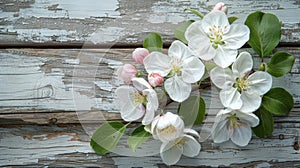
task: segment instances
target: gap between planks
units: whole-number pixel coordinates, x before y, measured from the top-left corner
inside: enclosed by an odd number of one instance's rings
[[[109,48],[116,49],[130,49],[135,48],[142,47],[142,44],[138,43],[134,43],[130,44],[126,43],[116,43],[94,44],[90,42],[65,42],[67,43],[61,42],[45,42],[43,43],[21,43],[1,44],[0,42],[0,49],[15,49],[26,48],[31,49],[29,48],[36,49],[105,49]],[[276,48],[287,47],[300,47],[300,42],[292,42],[294,43],[286,42],[280,42]],[[170,42],[164,42],[163,47],[164,48],[169,48],[171,44]],[[247,43],[241,48],[248,48],[250,47]],[[173,41],[176,40],[174,37]]]

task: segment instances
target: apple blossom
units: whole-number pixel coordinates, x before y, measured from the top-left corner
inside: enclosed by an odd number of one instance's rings
[[[232,69],[228,68],[222,69],[224,68],[216,67],[210,71],[210,76],[212,81],[217,87],[221,89],[220,94],[220,98],[221,102],[225,107],[233,109],[238,109],[243,112],[252,112],[258,109],[260,105],[262,100],[261,96],[265,94],[272,86],[272,77],[268,73],[260,71],[255,72],[251,74],[252,69],[253,65],[253,61],[251,55],[247,52],[243,52],[239,54],[239,55],[236,61],[232,64]]]
[[[221,143],[229,140],[229,139],[234,143],[239,146],[246,146],[249,142],[252,136],[252,132],[251,127],[256,127],[259,123],[259,118],[255,115],[252,113],[244,113],[237,110],[233,110],[225,109],[219,112],[216,117],[215,122],[212,129],[212,138],[215,143]]]
[[[166,142],[163,142],[163,143],[160,148],[160,155],[164,163],[168,164],[166,165],[171,165],[177,163],[182,155],[188,156],[189,157],[193,157],[198,155],[200,151],[201,147],[201,146],[197,140],[193,137],[185,134],[181,137],[177,138],[177,139]]]
[[[124,65],[117,70],[117,75],[120,80],[122,80],[127,83],[131,82],[131,80],[132,78],[137,76],[138,73],[136,69],[133,65],[129,64],[126,64]]]
[[[117,104],[120,108],[121,117],[126,121],[134,121],[139,119],[143,117],[142,123],[143,125],[147,125],[151,123],[154,117],[155,113],[155,112],[158,108],[158,101],[157,94],[147,82],[145,79],[141,78],[134,78],[132,79],[133,85],[134,87],[127,85],[118,87],[115,92],[117,98],[116,99]]]
[[[160,116],[155,117],[151,124],[151,132],[154,138],[157,139],[161,140],[163,142],[167,142],[173,140],[182,136],[184,132],[184,123],[182,119],[177,115],[170,112],[167,112],[167,113]]]
[[[168,77],[164,83],[164,87],[166,91],[172,100],[179,102],[186,100],[190,94],[191,90],[191,83],[194,83],[200,80],[203,75],[205,71],[205,67],[203,63],[196,57],[193,54],[187,46],[180,41],[176,40],[171,45],[168,51],[168,55],[163,54],[159,52],[153,52],[148,55],[144,60],[145,69],[149,74],[154,73],[159,73],[163,77]]]
[[[133,51],[132,56],[133,60],[138,63],[143,65],[144,64],[143,61],[145,57],[149,55],[149,51],[145,48],[137,48]]]
[[[153,87],[159,86],[164,82],[164,78],[158,73],[152,72],[154,73],[150,73],[148,76],[148,80],[149,84]]]
[[[233,63],[236,59],[237,54],[238,54],[237,50],[245,44],[249,39],[250,30],[246,25],[242,24],[229,24],[228,19],[225,13],[217,10],[214,10],[204,16],[202,20],[192,23],[187,29],[185,33],[185,37],[188,42],[188,46],[195,52],[197,56],[204,60],[209,60],[213,59],[215,63],[219,66],[223,68],[227,67]]]

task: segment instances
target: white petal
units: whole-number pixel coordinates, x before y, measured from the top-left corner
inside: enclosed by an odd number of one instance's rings
[[[148,107],[154,110],[157,110],[159,105],[158,98],[156,92],[152,89],[147,89],[143,91],[143,96],[144,94],[147,98],[147,107],[150,106]]]
[[[198,59],[200,58],[194,57],[190,57],[190,58],[183,60],[182,67],[182,79],[187,83],[194,83],[200,80],[203,75],[205,71],[205,67],[203,63]]]
[[[185,140],[187,140],[183,145],[183,155],[190,157],[193,157],[198,155],[201,149],[201,146],[197,140],[191,136],[187,135],[184,136]]]
[[[170,142],[166,142],[161,145],[160,150],[160,155],[164,163],[168,165],[172,165],[178,162],[183,152],[183,147],[180,145],[174,145],[174,142],[172,141]]]
[[[249,125],[245,124],[246,125],[241,125],[234,129],[234,130],[233,134],[231,138],[232,142],[239,146],[246,146],[249,142],[252,136],[252,132],[251,129]]]
[[[243,103],[241,99],[241,95],[238,91],[237,88],[235,88],[231,87],[230,89],[226,90],[221,90],[220,93],[220,99],[222,104],[226,107],[232,109],[237,109],[241,108],[242,104]]]
[[[157,127],[158,129],[162,129],[170,125],[174,126],[178,132],[183,133],[184,129],[184,123],[182,119],[176,114],[170,113],[172,112],[167,112],[167,113],[160,117],[159,122],[158,120]]]
[[[159,73],[161,76],[165,76],[170,72],[171,68],[170,64],[171,60],[171,57],[168,56],[159,52],[152,52],[146,57],[145,57],[144,61],[144,65],[146,70],[149,74],[153,72]]]
[[[185,37],[187,41],[189,41],[193,39],[198,36],[205,37],[205,35],[202,29],[201,28],[201,21],[195,21],[197,22],[193,22],[187,29],[185,33]],[[198,34],[201,33],[200,35]]]
[[[240,109],[241,112],[249,113],[253,112],[259,108],[261,104],[262,98],[256,93],[252,93],[242,92],[241,97],[241,99],[243,103],[242,107]]]
[[[138,92],[136,89],[130,86],[126,85],[127,86],[122,86],[118,87],[115,91],[116,98],[115,103],[116,101],[116,106],[118,106],[120,110],[121,109],[122,109],[124,105],[133,103],[134,97],[132,97],[133,93]]]
[[[151,123],[153,121],[155,113],[155,110],[154,112],[151,108],[151,110],[146,108],[146,112],[143,118],[142,123],[143,125],[147,125]]]
[[[247,80],[247,82],[249,82],[251,83],[248,90],[250,91],[248,92],[255,92],[260,95],[262,95],[269,91],[272,86],[272,77],[268,73],[260,71],[254,72],[256,73],[251,74]]]
[[[210,28],[214,26],[212,25],[223,27],[232,27],[229,24],[228,19],[225,13],[220,11],[213,11],[204,16],[204,17],[201,23],[202,23],[202,27],[204,31],[208,34],[210,33],[209,27]],[[226,30],[228,30],[227,28]]]
[[[164,86],[166,91],[172,100],[176,101],[177,102],[182,102],[188,98],[191,92],[191,84],[184,82],[181,78],[176,75],[168,79],[164,82]]]
[[[237,112],[236,114],[237,116],[241,121],[242,122],[249,124],[252,127],[256,127],[259,123],[259,119],[255,114],[251,113],[249,113]]]
[[[236,59],[237,54],[237,50],[227,49],[223,48],[223,46],[219,45],[216,51],[217,51],[217,53],[215,57],[214,58],[214,62],[219,66],[223,68],[225,68],[231,65]]]
[[[175,40],[171,45],[168,51],[168,55],[171,57],[175,57],[177,59],[181,60],[186,59],[192,56],[193,55],[192,52],[185,44],[178,40]]]
[[[229,131],[228,130],[229,125],[228,125],[229,123],[227,119],[226,120],[222,120],[219,122],[215,122],[213,126],[212,134],[212,138],[215,144],[216,143],[221,143],[229,140],[230,136],[231,136]]]
[[[253,66],[253,62],[252,57],[248,52],[244,52],[240,53],[238,57],[234,63],[233,62],[232,69],[233,73],[237,75],[241,78],[245,77],[245,75],[251,71]]]
[[[145,89],[150,89],[152,88],[148,82],[143,78],[134,78],[132,79],[133,85],[138,91],[143,91]]]
[[[184,132],[184,121],[178,116],[175,121],[175,122],[172,123],[173,126],[177,129],[178,133],[177,137],[178,135],[178,137],[182,135]]]
[[[132,95],[137,94],[138,94],[138,91],[134,88],[130,86],[121,86],[116,89],[115,93],[117,97],[116,100],[116,102],[120,108],[121,117],[126,121],[134,121],[140,118],[144,115],[145,111],[145,110],[144,106],[140,103],[134,103],[135,97]]]
[[[162,115],[157,123],[156,127],[157,135],[158,139],[159,139],[163,142],[165,142],[170,141],[182,136],[183,135],[184,127],[184,123],[182,119],[177,115],[170,112],[165,113],[167,114]],[[164,129],[166,128],[169,129],[168,131],[164,131],[164,133],[159,132]],[[173,126],[175,128],[170,130],[169,126]]]
[[[198,132],[194,130],[189,128],[185,128],[184,131],[185,134],[194,136],[199,138],[200,136]]]
[[[234,112],[234,110],[230,109],[229,109],[225,108],[227,109],[223,109],[218,112],[216,118],[219,118],[221,116],[224,118],[222,120],[226,119],[225,115],[226,116],[230,115],[229,114]]]
[[[185,33],[185,38],[186,38],[188,42],[188,46],[192,49],[196,56],[204,60],[210,60],[215,57],[216,53],[216,50],[213,48],[211,43],[209,39],[206,34],[205,34],[201,28],[201,21],[197,21],[193,23],[187,28],[187,29]]]
[[[120,112],[121,114],[122,119],[124,119],[126,121],[134,121],[140,119],[145,113],[145,108],[141,103],[131,104],[133,103],[129,103],[125,105],[124,105]]]
[[[153,120],[151,124],[151,133],[154,139],[158,139],[156,130],[157,126],[156,128],[158,122],[160,118],[159,114],[158,116],[156,116]]]
[[[229,68],[225,68],[225,69],[218,67],[214,67],[210,72],[210,77],[214,85],[221,89],[228,89],[232,87],[235,82],[235,77],[232,73],[232,72]]]
[[[147,100],[146,111],[145,115],[142,121],[143,126],[144,125],[147,125],[151,123],[154,118],[155,112],[158,108],[158,99],[156,93],[153,89],[147,89],[143,91],[143,94],[147,96]]]
[[[223,35],[223,39],[225,43],[225,47],[229,49],[238,49],[242,47],[249,39],[250,32],[249,28],[245,25],[241,24],[232,24],[229,31]]]

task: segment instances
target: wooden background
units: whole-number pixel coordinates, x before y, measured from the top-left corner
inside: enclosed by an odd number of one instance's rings
[[[117,68],[124,63],[131,61],[131,53],[135,47],[141,46],[143,38],[150,32],[157,32],[162,34],[166,49],[174,38],[173,31],[180,23],[188,19],[196,19],[193,15],[182,10],[187,7],[197,9],[206,14],[219,1],[209,0],[166,0],[80,0],[0,0],[0,160],[0,166],[22,166],[35,167],[39,166],[66,167],[167,167],[162,162],[159,155],[147,156],[138,153],[131,156],[124,156],[128,149],[124,140],[118,145],[119,151],[102,156],[94,154],[89,145],[90,136],[97,126],[106,121],[121,120],[113,102],[113,90],[120,84],[114,74]],[[300,0],[262,0],[258,1],[240,0],[223,0],[229,8],[229,15],[237,16],[243,20],[251,12],[258,10],[276,14],[282,22],[282,40],[276,50],[290,52],[297,58],[291,73],[279,79],[274,79],[274,86],[280,86],[291,92],[295,101],[295,106],[288,116],[275,116],[275,129],[273,135],[265,139],[261,139],[254,137],[248,146],[243,148],[238,148],[229,143],[218,145],[209,140],[201,143],[202,149],[199,156],[192,158],[183,157],[174,167],[210,166],[231,167],[300,167],[300,87],[300,30]],[[214,88],[203,94],[209,106],[208,116],[205,122],[208,127],[212,122],[212,116],[220,108]],[[150,150],[154,147],[147,145],[138,151]],[[248,48],[242,49],[254,53]],[[169,108],[175,109],[176,104]]]

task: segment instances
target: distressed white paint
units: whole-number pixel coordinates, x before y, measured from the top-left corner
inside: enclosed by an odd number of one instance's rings
[[[46,164],[56,163],[58,167],[60,164],[70,165],[78,165],[99,164],[108,163],[99,155],[95,155],[89,146],[89,138],[79,126],[67,127],[31,126],[25,126],[21,128],[0,128],[0,151],[1,157],[0,162],[0,166],[17,165],[44,164],[40,162],[44,160]],[[202,149],[199,155],[193,158],[184,157],[175,165],[182,166],[211,166],[215,167],[220,166],[229,166],[233,164],[245,164],[253,162],[257,162],[257,166],[261,166],[269,164],[272,165],[272,162],[282,162],[291,161],[300,164],[299,152],[292,147],[297,137],[295,136],[296,128],[282,128],[280,129],[275,129],[273,136],[266,139],[261,139],[253,138],[250,142],[248,146],[241,148],[236,146],[229,142],[221,144],[213,144],[211,140],[201,143]],[[118,146],[119,153],[110,153],[107,157],[112,159],[110,164],[120,167],[158,167],[158,164],[162,164],[162,160],[157,152],[151,154],[150,151],[155,151],[158,149],[152,146],[159,146],[159,142],[155,145],[146,142],[138,152],[135,157],[129,155],[125,152],[129,150],[125,140],[121,140]],[[283,140],[279,139],[279,135],[284,135]],[[149,156],[145,156],[146,151],[148,151]],[[124,154],[119,152],[123,149]],[[142,151],[140,156],[137,154]],[[76,158],[74,161],[72,155]],[[60,162],[62,158],[64,161]]]
[[[0,37],[7,40],[0,41],[3,44],[11,42],[25,43],[32,42],[36,43],[47,42],[83,42],[87,40],[100,44],[116,44],[140,44],[145,35],[151,32],[158,32],[162,34],[166,42],[170,43],[174,39],[173,30],[182,22],[189,19],[199,19],[188,11],[184,12],[184,8],[190,8],[199,10],[204,13],[210,12],[214,4],[220,1],[214,0],[209,1],[203,0],[199,1],[197,0],[183,1],[179,0],[165,1],[148,1],[144,0],[138,1],[130,1],[122,0],[106,1],[90,0],[82,2],[78,1],[74,2],[70,0],[57,0],[53,1],[45,0],[37,0],[32,3],[26,2],[30,4],[28,8],[17,7],[18,10],[14,12],[1,12],[1,17],[3,22],[0,26]],[[237,16],[244,20],[249,13],[257,10],[276,14],[283,23],[282,27],[283,31],[282,41],[287,42],[299,42],[299,20],[296,16],[300,16],[299,7],[299,2],[295,0],[284,1],[280,0],[266,1],[267,0],[257,1],[252,1],[244,0],[240,1],[224,0],[229,9],[229,16]],[[10,5],[15,3],[2,5],[5,8]]]

